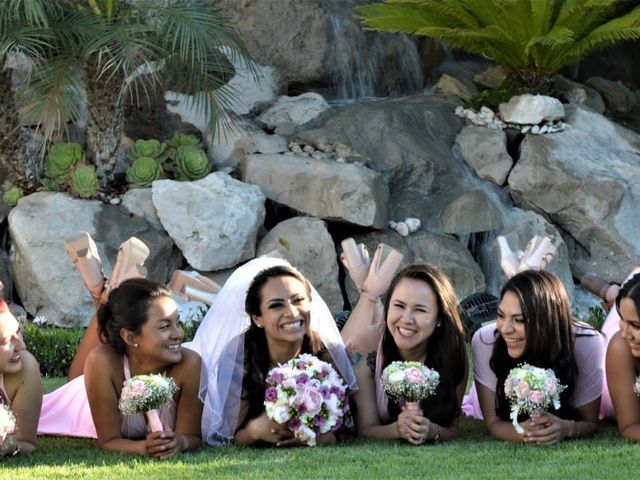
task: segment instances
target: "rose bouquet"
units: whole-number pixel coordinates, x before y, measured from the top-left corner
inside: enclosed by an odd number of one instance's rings
[[[14,415],[8,406],[0,404],[0,446],[4,443],[8,435],[14,433],[16,424],[16,420]]]
[[[397,400],[404,399],[406,407],[410,409],[416,409],[419,402],[424,399],[434,394],[438,385],[440,380],[440,376],[438,372],[425,366],[422,363],[413,361],[394,361],[385,368],[381,375],[380,382],[382,388],[388,396],[395,398]]]
[[[124,382],[119,403],[119,408],[125,415],[133,415],[141,413],[145,414],[151,431],[154,432],[165,430],[159,417],[159,410],[168,407],[172,400],[174,394],[178,387],[172,378],[157,374],[149,375],[137,375],[132,377]]]
[[[540,414],[552,405],[557,409],[560,408],[560,393],[567,387],[560,384],[553,370],[540,368],[525,363],[511,369],[505,381],[505,395],[511,404],[511,412],[510,417],[515,428],[518,433],[524,432],[517,419],[519,414],[523,413],[534,417]]]
[[[309,354],[302,354],[295,358],[270,370],[266,379],[267,386],[264,403],[267,416],[279,424],[286,424],[294,437],[314,447],[318,435],[336,431],[342,426],[345,414],[350,410],[344,383],[331,365]]]
[[[633,389],[636,394],[636,395],[640,396],[640,376],[637,376],[634,383]]]

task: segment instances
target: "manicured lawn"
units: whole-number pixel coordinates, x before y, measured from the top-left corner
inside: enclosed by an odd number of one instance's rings
[[[254,449],[233,447],[207,448],[166,461],[156,461],[146,458],[98,451],[95,441],[58,438],[41,438],[38,453],[30,456],[18,456],[1,460],[0,478],[17,479],[87,478],[91,479],[124,478],[131,480],[141,478],[177,479],[186,478],[272,478],[283,479],[330,478],[334,479],[353,478],[377,479],[406,478],[536,478],[540,479],[605,478],[636,478],[640,462],[640,446],[621,440],[612,424],[604,424],[600,432],[592,439],[566,442],[552,447],[537,447],[497,442],[487,436],[481,423],[462,418],[460,439],[452,442],[418,447],[392,442],[374,442],[359,440],[331,447],[278,449],[274,448]],[[59,380],[46,380],[47,391],[59,384]]]

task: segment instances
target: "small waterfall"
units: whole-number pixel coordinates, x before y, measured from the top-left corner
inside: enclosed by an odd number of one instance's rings
[[[423,85],[423,77],[415,40],[403,35],[382,34],[371,32],[364,32],[360,26],[352,17],[350,8],[347,16],[336,14],[329,15],[332,44],[331,61],[335,68],[330,78],[334,87],[336,103],[348,103],[352,101],[383,96],[409,94],[417,92]]]

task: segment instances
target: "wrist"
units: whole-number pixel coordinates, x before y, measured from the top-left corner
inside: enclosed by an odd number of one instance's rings
[[[430,431],[429,440],[434,441],[432,442],[437,442],[440,440],[441,430],[439,425],[434,423],[431,423],[430,427]]]
[[[567,420],[568,424],[567,433],[566,437],[571,438],[576,438],[580,437],[580,427],[579,423],[574,420]]]
[[[371,295],[371,294],[364,290],[360,290],[360,298],[364,298],[374,304],[377,304],[379,300],[379,297]]]

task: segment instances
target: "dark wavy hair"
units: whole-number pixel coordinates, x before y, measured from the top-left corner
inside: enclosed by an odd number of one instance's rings
[[[640,313],[640,273],[636,274],[623,285],[619,291],[615,301],[616,309],[620,315],[620,303],[623,298],[628,298],[633,301],[636,311]],[[622,318],[622,315],[619,316]]]
[[[126,344],[119,334],[123,328],[138,334],[147,320],[150,306],[156,298],[166,296],[171,297],[170,291],[162,284],[143,278],[137,278],[124,281],[110,293],[107,303],[101,305],[97,312],[98,330],[102,342],[112,347],[118,354],[126,354]]]
[[[249,410],[241,425],[238,425],[237,430],[244,428],[248,421],[261,415],[264,410],[264,402],[266,387],[265,379],[270,368],[270,358],[266,335],[264,329],[258,327],[252,319],[244,338],[244,367],[242,399],[249,402]],[[304,285],[307,296],[311,301],[311,287],[305,277],[295,269],[287,266],[274,266],[260,272],[253,280],[248,289],[245,301],[245,311],[251,318],[261,315],[262,290],[270,278],[287,277],[292,277],[298,280]],[[301,353],[310,353],[316,355],[323,351],[325,347],[317,334],[310,330],[303,338]]]
[[[432,289],[437,300],[438,316],[437,320],[439,325],[428,339],[426,348],[427,356],[424,363],[427,367],[434,369],[440,374],[440,382],[434,395],[424,400],[420,404],[425,416],[431,421],[443,426],[450,426],[459,412],[459,402],[456,396],[456,387],[464,378],[467,367],[467,359],[464,338],[464,328],[458,307],[458,302],[449,278],[437,268],[427,264],[418,264],[406,267],[397,274],[390,286],[384,302],[384,316],[386,320],[393,292],[402,279],[412,279],[424,282]],[[401,359],[399,351],[390,330],[386,326],[382,339],[382,345],[383,369],[392,362]],[[400,406],[396,401],[389,399],[388,412],[392,420],[396,420],[400,412]]]
[[[510,370],[523,362],[540,368],[553,369],[561,384],[567,385],[567,389],[561,393],[561,408],[554,413],[561,418],[579,420],[579,416],[576,410],[570,406],[569,400],[573,394],[578,375],[578,368],[575,358],[575,340],[574,327],[589,327],[577,321],[571,314],[570,303],[565,287],[557,276],[547,271],[526,270],[512,277],[503,287],[500,296],[501,300],[508,291],[516,295],[519,301],[524,321],[526,340],[525,350],[522,356],[516,359],[510,357],[504,339],[497,333],[489,365],[497,377],[496,394],[496,414],[504,420],[509,420],[510,406],[504,394],[504,382]]]

